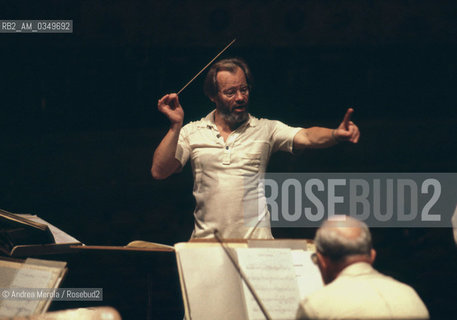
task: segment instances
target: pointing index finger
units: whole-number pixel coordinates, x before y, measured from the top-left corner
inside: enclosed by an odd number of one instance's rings
[[[352,108],[348,108],[348,109],[344,117],[343,122],[344,127],[347,131],[349,128],[349,123],[351,116],[354,111],[354,109]]]

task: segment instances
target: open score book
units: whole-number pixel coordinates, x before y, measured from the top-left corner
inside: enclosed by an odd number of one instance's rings
[[[178,243],[175,248],[185,309],[186,319],[250,319],[265,319],[255,300],[219,243]],[[226,243],[235,257],[239,266],[250,282],[272,319],[294,319],[301,300],[311,293],[323,286],[319,270],[312,262],[310,256],[313,251],[299,250],[292,250],[291,248],[259,247],[253,248],[247,243]],[[277,240],[266,240],[273,244]]]

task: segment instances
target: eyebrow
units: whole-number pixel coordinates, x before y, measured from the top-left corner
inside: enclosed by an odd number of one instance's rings
[[[242,88],[249,87],[248,84],[242,84],[244,85],[237,86],[233,86],[228,88],[222,91],[227,91],[240,88],[240,89]]]

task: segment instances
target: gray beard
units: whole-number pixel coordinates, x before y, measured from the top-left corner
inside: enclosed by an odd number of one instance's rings
[[[237,113],[231,112],[224,108],[218,108],[219,113],[224,121],[231,127],[238,126],[245,122],[249,119],[249,114],[247,111],[243,113]]]

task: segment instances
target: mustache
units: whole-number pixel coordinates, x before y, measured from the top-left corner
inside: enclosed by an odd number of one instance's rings
[[[232,109],[241,108],[248,108],[248,103],[243,103],[245,104],[236,105],[232,107]]]

